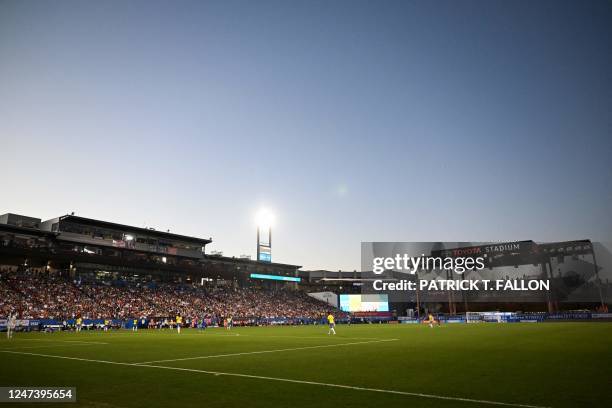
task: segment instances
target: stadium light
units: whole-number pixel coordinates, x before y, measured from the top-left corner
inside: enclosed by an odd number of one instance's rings
[[[262,207],[256,215],[257,233],[257,261],[267,262],[271,262],[271,250],[272,230],[272,226],[274,222],[274,215],[268,210]]]
[[[257,226],[263,230],[269,229],[273,225],[274,221],[274,215],[268,210],[264,208],[260,209],[256,216],[256,222]]]

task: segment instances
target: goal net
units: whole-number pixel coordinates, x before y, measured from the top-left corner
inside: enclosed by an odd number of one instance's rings
[[[479,323],[484,321],[483,316],[483,314],[479,312],[466,312],[466,323]]]

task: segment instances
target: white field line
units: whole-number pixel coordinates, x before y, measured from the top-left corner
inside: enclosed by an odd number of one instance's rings
[[[384,340],[368,341],[332,344],[321,345],[290,348],[267,350],[246,352],[223,354],[201,356],[171,359],[149,361],[135,364],[149,364],[167,362],[183,361],[190,360],[205,359],[226,357],[246,355],[261,354],[282,352],[304,350],[312,349],[336,347],[353,345],[377,343],[393,341],[396,341],[400,339],[386,339]]]
[[[410,392],[362,387],[328,383],[262,376],[234,373],[219,372],[185,368],[129,363],[71,357],[26,352],[8,351],[4,350],[0,353],[5,353],[43,357],[80,361],[134,367],[153,368],[166,370],[208,374],[218,376],[227,376],[260,380],[273,381],[336,388],[360,391],[373,392],[416,397],[431,399],[483,404],[501,406],[523,408],[551,408],[549,407],[525,404],[476,399]]]
[[[18,338],[20,339],[16,339],[6,340],[11,342],[30,341],[55,342],[53,343],[75,343],[96,344],[110,344],[107,342],[90,341],[84,340],[70,340],[48,339],[26,339]]]
[[[107,343],[79,343],[73,344],[67,343],[69,344],[63,343],[65,344],[40,345],[36,346],[20,346],[0,349],[1,350],[17,350],[28,349],[51,348],[66,347],[79,346],[93,346],[103,344],[109,344]]]
[[[190,336],[207,337],[211,336],[224,337],[245,337],[268,338],[285,338],[308,339],[315,339],[313,340],[328,338],[326,339],[349,340],[384,340],[380,338],[370,337],[351,337],[322,335],[310,336],[275,335],[268,335],[264,334],[260,335],[237,333],[211,333],[207,331],[203,331],[196,333],[182,333],[179,335],[174,329],[172,330],[167,329],[159,330],[155,329],[148,332],[144,331],[134,332],[113,332],[108,334],[110,338],[123,337],[130,337],[144,335],[153,335],[166,334],[166,337],[157,337],[160,338],[175,338],[173,336],[181,336],[179,337]],[[38,340],[36,339],[27,339],[30,340]]]
[[[272,338],[287,338],[310,339],[322,339],[326,338],[330,339],[347,340],[385,340],[380,338],[366,337],[338,337],[326,335],[310,336],[302,336],[280,335],[258,335],[237,333],[235,334],[224,334],[216,333],[204,334],[188,333],[184,335],[198,336],[202,335],[211,336],[234,337],[242,336],[247,337]]]

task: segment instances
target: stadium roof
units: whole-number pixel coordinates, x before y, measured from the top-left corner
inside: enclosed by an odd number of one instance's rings
[[[183,240],[200,243],[204,245],[208,244],[212,242],[212,238],[207,239],[183,235],[146,228],[138,227],[122,224],[99,220],[77,216],[71,215],[67,215],[59,217],[59,222],[64,221],[73,222],[81,224],[102,227],[140,232],[149,236],[155,236],[161,238],[180,240]]]
[[[282,263],[270,262],[266,262],[249,259],[232,257],[207,254],[206,253],[205,258],[212,262],[230,262],[233,264],[256,265],[261,265],[273,267],[278,267],[295,269],[299,269],[303,266],[299,265],[288,264]],[[299,271],[300,273],[303,271]]]
[[[25,227],[21,226],[17,226],[9,224],[0,223],[0,230],[6,231],[10,231],[12,233],[21,234],[25,234],[43,236],[54,236],[58,234],[50,231],[45,231],[38,228]]]

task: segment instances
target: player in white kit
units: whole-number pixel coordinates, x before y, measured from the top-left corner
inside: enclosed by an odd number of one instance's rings
[[[7,339],[11,339],[13,336],[13,332],[16,326],[16,315],[13,315],[9,314],[7,321]]]

